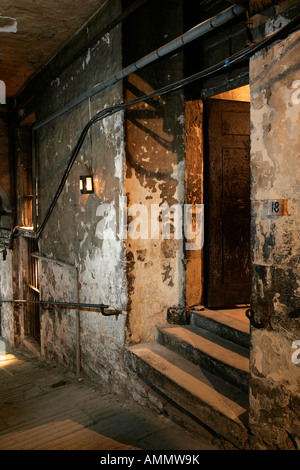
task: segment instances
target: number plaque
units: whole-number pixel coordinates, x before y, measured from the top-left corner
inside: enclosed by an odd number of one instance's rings
[[[275,199],[273,200],[269,200],[268,211],[268,215],[273,216],[282,216],[287,215],[287,200],[285,199]]]

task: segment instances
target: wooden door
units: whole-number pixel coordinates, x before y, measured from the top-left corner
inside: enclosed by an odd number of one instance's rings
[[[227,307],[250,302],[250,151],[250,103],[243,102],[209,99],[207,103],[208,135],[208,152],[206,166],[205,230],[207,254],[206,285],[206,302],[208,307]]]

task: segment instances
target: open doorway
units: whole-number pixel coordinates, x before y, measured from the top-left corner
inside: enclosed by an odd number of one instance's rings
[[[248,85],[211,97],[206,100],[191,100],[186,102],[186,198],[188,203],[204,203],[205,221],[205,236],[204,249],[199,252],[186,252],[186,303],[188,308],[219,310],[247,320],[244,313],[250,302],[251,285],[250,272],[250,90]]]
[[[250,104],[249,87],[245,86],[210,98],[206,103],[206,143],[204,157],[204,169],[205,237],[206,242],[204,268],[204,302],[206,308],[221,310],[244,310],[249,305],[251,292],[250,259]]]

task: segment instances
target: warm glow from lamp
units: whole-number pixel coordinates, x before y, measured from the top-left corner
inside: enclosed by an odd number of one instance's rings
[[[92,177],[87,177],[86,180],[86,188],[87,192],[92,192],[93,190],[93,184]]]
[[[90,175],[91,176],[80,176],[80,188],[81,194],[89,194],[94,192],[93,179],[94,178]]]

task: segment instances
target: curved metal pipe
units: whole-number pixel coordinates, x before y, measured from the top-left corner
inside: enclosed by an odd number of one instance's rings
[[[202,36],[212,30],[226,23],[237,16],[238,16],[246,11],[244,6],[240,5],[235,5],[230,7],[213,17],[197,25],[190,30],[173,40],[130,65],[126,67],[103,82],[94,86],[91,90],[74,100],[70,103],[34,125],[32,129],[34,131],[40,128],[66,112],[109,86],[114,84],[140,69],[160,58],[176,50],[186,44]]]

